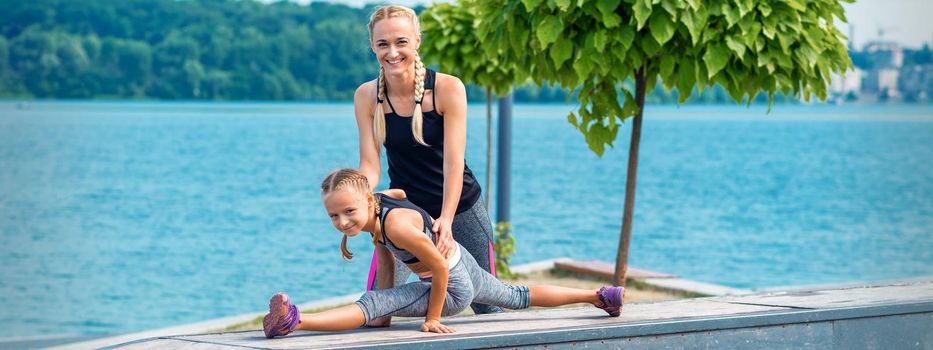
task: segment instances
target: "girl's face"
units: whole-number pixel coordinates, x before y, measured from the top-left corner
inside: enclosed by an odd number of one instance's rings
[[[416,52],[420,45],[421,39],[410,19],[405,17],[391,17],[375,22],[372,32],[372,49],[387,74],[396,74],[403,73],[410,69],[414,63]]]
[[[331,192],[323,197],[324,206],[333,224],[336,229],[349,237],[355,236],[361,232],[370,220],[374,214],[372,209],[373,199],[372,194],[360,194],[354,191],[343,189],[339,189]]]

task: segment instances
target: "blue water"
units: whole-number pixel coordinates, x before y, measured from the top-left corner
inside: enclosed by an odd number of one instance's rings
[[[371,253],[369,239],[350,240],[357,258],[348,263],[340,258],[338,233],[332,229],[318,199],[319,180],[334,168],[357,165],[356,126],[350,105],[194,103],[32,102],[20,109],[15,102],[0,102],[0,323],[0,337],[48,334],[114,334],[263,310],[270,294],[285,290],[303,302],[355,292],[364,286]],[[762,107],[648,107],[643,130],[630,264],[712,283],[747,288],[933,276],[933,106],[778,106],[769,116]],[[571,106],[516,106],[514,123],[512,215],[517,241],[515,264],[557,257],[614,260],[621,221],[629,127],[602,159],[595,156],[565,120]],[[485,178],[485,119],[482,105],[470,106],[467,161],[482,182]]]

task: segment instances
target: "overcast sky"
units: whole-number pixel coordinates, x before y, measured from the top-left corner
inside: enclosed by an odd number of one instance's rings
[[[930,17],[933,13],[933,0],[860,0],[853,4],[844,4],[849,24],[839,24],[844,34],[849,35],[849,25],[854,26],[854,38],[857,48],[861,49],[865,42],[878,39],[879,35],[879,29],[884,31],[883,39],[896,41],[908,47],[920,48],[924,43],[933,43],[933,21]],[[361,6],[367,2],[388,3],[410,6],[420,3],[430,3],[434,1],[426,0],[369,1],[365,0],[327,0],[331,2],[343,3],[353,6]],[[307,4],[311,0],[291,0],[300,3]]]

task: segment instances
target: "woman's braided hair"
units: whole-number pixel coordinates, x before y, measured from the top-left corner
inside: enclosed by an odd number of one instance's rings
[[[423,136],[423,122],[422,103],[424,95],[424,84],[426,69],[419,55],[416,53],[414,58],[415,74],[415,106],[412,118],[412,133],[416,141],[421,144],[427,146]],[[386,82],[384,68],[380,67],[379,75],[377,79],[377,99],[374,114],[373,130],[378,153],[380,145],[384,144],[386,138],[384,109],[381,102],[387,99],[386,92]],[[383,6],[376,9],[372,15],[368,26],[371,37],[376,22],[384,19],[396,17],[404,17],[411,20],[416,32],[420,37],[420,26],[417,15],[412,9],[402,6]]]

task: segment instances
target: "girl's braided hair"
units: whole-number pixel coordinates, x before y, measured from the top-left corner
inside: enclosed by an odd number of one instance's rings
[[[338,190],[346,190],[361,194],[371,193],[367,177],[357,170],[350,168],[345,168],[333,172],[326,177],[321,185],[321,195],[324,196]],[[345,234],[342,239],[340,248],[344,258],[347,260],[352,260],[353,254],[347,247],[347,241],[348,237]],[[380,225],[379,219],[380,203],[379,196],[375,196],[376,200],[374,207],[374,214],[376,217],[376,226]],[[374,244],[378,241],[377,237],[374,233],[373,238]]]

